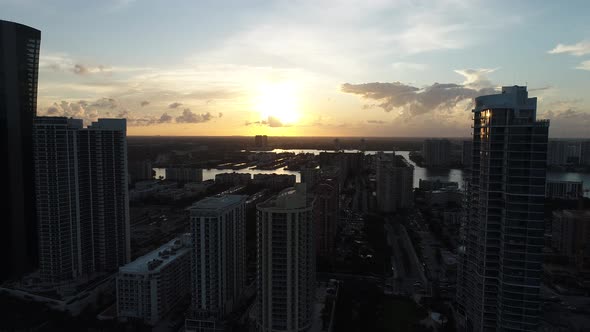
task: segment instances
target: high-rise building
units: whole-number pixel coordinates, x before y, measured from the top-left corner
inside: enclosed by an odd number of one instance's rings
[[[126,119],[101,119],[86,128],[82,127],[82,120],[70,119],[63,117],[37,117],[34,121],[34,134],[33,143],[34,151],[35,185],[39,249],[39,267],[41,279],[45,282],[53,284],[72,280],[83,275],[89,275],[99,272],[112,272],[128,262],[130,257],[129,213],[127,183],[127,166]]]
[[[482,96],[475,99],[473,135],[472,175],[467,185],[466,221],[463,229],[464,245],[459,251],[461,255],[458,282],[458,293],[459,312],[464,315],[463,325],[467,331],[538,331],[540,304],[539,295],[542,273],[544,238],[544,206],[546,161],[549,121],[536,119],[536,98],[528,98],[526,87],[503,87],[501,94]]]
[[[462,164],[465,169],[469,169],[471,168],[472,156],[472,140],[465,140],[467,141],[463,141],[462,150]]]
[[[255,147],[259,147],[264,148],[268,146],[268,139],[267,135],[256,135],[255,138],[254,142]]]
[[[155,325],[176,305],[190,294],[190,276],[192,243],[190,234],[184,234],[153,251],[119,268],[119,272],[116,280],[117,316],[126,319],[139,319],[150,325]]]
[[[317,256],[332,260],[335,254],[335,243],[339,212],[339,200],[338,183],[335,181],[324,181],[316,186],[313,192],[315,197],[314,206],[314,216],[315,234],[316,252]]]
[[[560,211],[554,211],[552,215],[552,247],[557,250],[560,254],[569,258],[572,263],[576,261],[576,257],[589,253],[590,247],[590,211],[586,210],[564,210]]]
[[[287,188],[271,199],[257,205],[257,330],[263,332],[280,331],[304,331],[311,327],[315,292],[315,263],[313,209],[313,196],[307,195],[305,184],[298,184],[293,188]]]
[[[579,181],[547,181],[546,186],[546,197],[554,199],[576,200],[583,196],[583,182]]]
[[[558,166],[567,164],[568,156],[567,152],[569,143],[566,141],[557,141],[553,140],[548,142],[548,147],[547,156],[548,154],[547,164],[551,166]]]
[[[0,206],[3,212],[0,224],[0,251],[2,255],[3,267],[0,271],[0,280],[20,277],[23,273],[33,270],[37,263],[33,163],[32,140],[33,119],[36,114],[39,55],[41,32],[36,29],[16,23],[0,20],[0,153],[3,157],[0,167],[0,172],[5,178],[1,191],[3,199]]]
[[[413,206],[413,174],[414,168],[405,160],[403,156],[396,156],[395,153],[385,153],[379,152],[376,156],[376,197],[379,210],[383,212],[393,212],[403,208],[409,208]]]
[[[202,182],[203,174],[203,170],[198,168],[182,167],[174,167],[172,168],[166,168],[165,172],[166,174],[166,180],[181,182]]]
[[[146,180],[150,180],[154,178],[154,171],[152,167],[153,165],[150,160],[142,160],[140,161],[128,162],[128,169],[129,179],[131,183],[135,183]]]
[[[320,169],[316,168],[310,168],[306,167],[301,169],[300,174],[301,172],[301,181],[302,183],[306,183],[306,187],[310,190],[314,188],[316,184],[320,181]]]
[[[585,166],[590,166],[590,140],[588,140],[580,143],[580,164],[584,165]]]
[[[193,241],[191,277],[192,285],[192,307],[194,316],[187,323],[187,328],[190,330],[199,325],[198,321],[207,321],[214,323],[221,320],[235,309],[244,290],[245,278],[245,203],[247,196],[236,195],[210,196],[190,206],[191,230]]]
[[[422,155],[424,160],[424,165],[431,167],[445,167],[449,166],[450,162],[451,150],[451,145],[449,139],[426,139],[423,143]]]

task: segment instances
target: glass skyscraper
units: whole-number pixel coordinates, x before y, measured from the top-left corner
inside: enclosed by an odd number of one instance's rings
[[[2,186],[1,205],[3,216],[0,221],[0,246],[4,264],[0,274],[0,280],[19,276],[35,267],[37,259],[33,170],[32,139],[33,118],[36,114],[39,55],[41,32],[36,29],[16,23],[0,20],[0,154],[3,160],[0,164],[0,172],[5,180]]]
[[[525,86],[503,87],[501,94],[476,97],[473,113],[473,146],[471,175],[467,187],[466,217],[462,235],[464,244],[461,248],[457,298],[460,312],[464,315],[464,326],[467,331],[537,331],[540,311],[539,293],[541,284],[544,240],[544,203],[548,134],[549,124],[547,120],[536,120],[536,98],[529,98]]]

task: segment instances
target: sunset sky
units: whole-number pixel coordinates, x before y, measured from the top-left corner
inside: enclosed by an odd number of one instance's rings
[[[450,0],[430,1],[410,0],[170,1],[128,0],[82,1],[0,0],[0,18],[32,26],[42,31],[38,113],[83,118],[88,122],[99,117],[127,117],[129,135],[240,135],[389,136],[469,136],[472,97],[489,93],[503,85],[528,85],[530,95],[539,98],[539,117],[552,119],[550,135],[554,137],[590,137],[590,1],[472,1]]]

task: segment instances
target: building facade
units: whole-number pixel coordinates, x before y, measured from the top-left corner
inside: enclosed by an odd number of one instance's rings
[[[465,169],[470,169],[471,167],[472,157],[472,153],[473,149],[472,146],[473,142],[470,140],[466,140],[468,141],[463,141],[462,146],[462,164]]]
[[[0,224],[0,244],[4,265],[0,272],[0,280],[20,277],[26,272],[33,270],[37,264],[38,254],[36,235],[36,222],[35,215],[32,137],[33,119],[36,115],[39,56],[41,34],[39,30],[17,23],[0,20],[0,150],[3,160],[0,164],[0,171],[6,179],[2,187],[2,210],[4,215]]]
[[[316,186],[312,193],[315,197],[314,210],[315,240],[316,252],[317,256],[330,260],[334,260],[335,248],[335,244],[339,215],[339,197],[338,184],[334,181],[325,181]]]
[[[190,206],[191,232],[193,240],[192,261],[191,265],[192,303],[193,319],[199,321],[217,321],[221,320],[235,309],[244,290],[245,280],[245,203],[247,196],[236,195],[225,195],[208,197]]]
[[[160,319],[166,315],[171,309],[183,299],[190,295],[190,273],[192,244],[190,234],[184,234],[153,251],[119,268],[116,283],[117,317],[127,319],[138,319],[150,325],[156,325]]]
[[[588,256],[590,252],[590,211],[586,210],[563,210],[553,212],[552,229],[552,247],[560,254],[567,257],[573,263],[577,261],[584,260],[584,256]]]
[[[298,184],[293,188],[287,188],[274,197],[257,205],[257,329],[262,332],[289,331],[304,331],[311,327],[315,289],[315,260],[313,214],[313,198],[307,195],[305,184]]]
[[[447,139],[426,139],[423,143],[422,154],[424,161],[425,166],[434,167],[446,167],[450,165],[451,147],[450,141]]]
[[[546,188],[546,197],[554,199],[575,200],[583,196],[583,182],[569,181],[547,181]]]
[[[165,172],[166,174],[166,180],[175,181],[184,183],[185,182],[202,182],[203,176],[203,170],[198,168],[182,167],[175,167],[173,168],[166,168]]]
[[[377,204],[380,211],[388,213],[397,211],[399,209],[413,207],[413,172],[414,168],[401,156],[396,156],[395,153],[383,153],[381,152],[376,155],[376,186]]]
[[[39,269],[42,282],[57,284],[95,273],[115,271],[129,261],[130,251],[129,216],[127,181],[127,168],[126,121],[122,119],[101,119],[84,129],[81,120],[58,117],[36,117],[34,125],[34,162],[39,254]]]
[[[536,98],[529,98],[525,86],[502,87],[502,94],[482,96],[475,99],[473,141],[473,156],[471,177],[467,185],[466,219],[463,232],[463,246],[458,250],[461,254],[458,281],[458,293],[459,312],[465,316],[462,325],[469,331],[537,331],[540,318],[540,304],[539,295],[542,273],[544,238],[544,208],[546,160],[549,122],[545,120],[536,121]]]
[[[570,143],[566,141],[557,141],[553,140],[548,142],[547,163],[550,166],[557,166],[566,165],[568,162],[568,147]]]

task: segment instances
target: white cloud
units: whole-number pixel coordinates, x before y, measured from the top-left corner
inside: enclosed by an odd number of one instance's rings
[[[590,54],[590,41],[581,41],[575,44],[559,44],[554,48],[547,53],[554,54],[560,54],[565,53],[577,56],[581,56],[583,55]]]
[[[584,61],[577,66],[576,69],[578,69],[590,71],[590,60],[585,60],[587,61]]]

